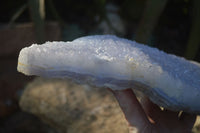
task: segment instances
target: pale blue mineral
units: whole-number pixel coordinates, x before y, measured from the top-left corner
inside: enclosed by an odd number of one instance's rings
[[[199,64],[174,55],[164,53],[164,52],[133,41],[128,40],[109,35],[97,35],[95,36],[90,36],[79,38],[71,42],[47,42],[41,45],[34,44],[31,46],[21,50],[18,61],[18,71],[19,71],[27,75],[36,75],[45,77],[62,78],[69,78],[80,83],[92,85],[103,88],[120,89],[132,88],[137,89],[143,92],[155,103],[161,106],[174,111],[180,111],[180,110],[193,113],[200,113],[200,68]]]

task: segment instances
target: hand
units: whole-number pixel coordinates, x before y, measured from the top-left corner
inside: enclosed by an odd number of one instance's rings
[[[196,115],[186,114],[188,113],[182,113],[180,116],[179,112],[175,112],[167,110],[161,110],[161,108],[150,101],[147,97],[143,97],[140,103],[137,99],[134,93],[131,89],[127,89],[125,90],[111,90],[118,101],[121,108],[130,126],[130,133],[190,133],[196,119]]]

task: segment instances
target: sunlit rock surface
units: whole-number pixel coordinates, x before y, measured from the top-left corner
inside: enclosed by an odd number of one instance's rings
[[[130,88],[138,89],[145,93],[155,103],[171,110],[178,111],[182,110],[187,112],[200,113],[200,102],[196,102],[200,100],[200,69],[198,64],[193,62],[188,61],[183,58],[178,57],[174,55],[170,55],[158,50],[158,49],[149,47],[135,42],[109,35],[101,35],[99,36],[89,36],[80,38],[70,42],[47,42],[42,45],[33,44],[32,46],[22,49],[19,56],[18,65],[18,71],[19,71],[27,75],[36,75],[44,77],[69,78],[77,82],[104,88],[121,89]]]
[[[36,78],[35,80],[27,85],[20,99],[20,106],[22,110],[28,112],[37,116],[46,123],[57,130],[60,133],[128,133],[128,126],[125,119],[123,114],[112,94],[105,89],[101,89],[85,87],[82,85],[78,85],[68,80],[48,79]]]

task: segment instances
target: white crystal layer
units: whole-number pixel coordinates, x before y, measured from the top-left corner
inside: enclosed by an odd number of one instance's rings
[[[89,36],[80,38],[70,42],[47,42],[42,45],[33,44],[32,46],[22,49],[19,56],[18,67],[18,71],[22,72],[28,75],[36,75],[49,77],[70,78],[82,83],[86,83],[102,87],[109,87],[113,89],[124,89],[130,87],[135,87],[134,85],[138,83],[149,87],[149,89],[141,90],[150,95],[150,99],[156,103],[164,107],[175,108],[179,107],[178,109],[189,110],[193,112],[200,112],[200,103],[198,103],[200,92],[200,68],[197,63],[193,63],[177,56],[164,53],[155,48],[148,47],[148,46],[114,36],[108,35],[98,35],[96,36]],[[161,103],[158,103],[160,99]]]

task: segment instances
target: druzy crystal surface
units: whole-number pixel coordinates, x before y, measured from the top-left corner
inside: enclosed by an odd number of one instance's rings
[[[198,63],[189,61],[183,58],[172,55],[159,50],[136,42],[110,35],[97,35],[95,36],[90,36],[79,38],[71,42],[47,42],[41,45],[34,44],[29,47],[22,49],[19,56],[18,65],[18,71],[19,71],[27,75],[36,75],[45,77],[60,78],[69,78],[77,82],[92,85],[103,88],[120,89],[132,88],[137,89],[145,93],[155,103],[159,105],[175,111],[182,110],[189,112],[199,113],[200,111],[200,88],[200,68]]]

